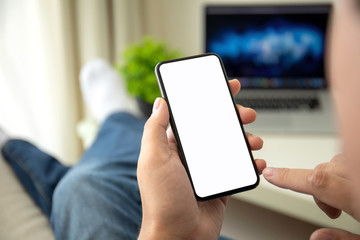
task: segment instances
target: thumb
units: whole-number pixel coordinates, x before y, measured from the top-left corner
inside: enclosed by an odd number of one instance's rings
[[[166,101],[162,98],[157,98],[154,103],[153,106],[153,111],[150,117],[145,125],[144,132],[145,138],[151,138],[153,142],[154,141],[160,139],[162,139],[164,135],[167,139],[166,131],[169,124],[169,113]]]
[[[160,156],[164,154],[164,150],[168,148],[168,140],[166,131],[169,124],[169,113],[166,101],[162,98],[157,98],[154,103],[152,115],[150,117],[147,121],[144,128],[143,136],[142,140],[141,153],[145,153],[154,156]]]
[[[323,228],[325,229],[320,229],[316,231],[311,235],[310,240],[338,240],[342,239],[353,240],[360,240],[360,236],[358,235],[356,235],[346,231],[338,229],[329,229]]]

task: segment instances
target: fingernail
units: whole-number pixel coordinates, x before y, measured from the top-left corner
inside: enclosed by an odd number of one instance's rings
[[[273,176],[276,170],[277,169],[270,167],[268,167],[264,169],[262,173],[264,176],[269,178]]]
[[[161,103],[161,98],[156,98],[155,102],[154,102],[152,111],[153,113],[157,111],[160,107]]]

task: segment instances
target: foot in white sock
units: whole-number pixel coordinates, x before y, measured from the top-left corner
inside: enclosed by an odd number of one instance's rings
[[[5,143],[9,140],[9,136],[0,128],[0,150],[2,149]]]
[[[85,102],[93,115],[99,123],[103,122],[107,117],[116,112],[127,112],[141,118],[141,113],[137,108],[134,99],[127,94],[124,84],[122,80],[115,70],[111,67],[109,63],[101,59],[96,59],[86,64],[82,69],[80,75],[80,83],[83,96]]]

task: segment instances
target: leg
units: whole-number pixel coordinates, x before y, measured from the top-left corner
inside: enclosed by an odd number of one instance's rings
[[[80,84],[85,102],[93,116],[100,122],[106,119],[99,132],[96,140],[90,149],[86,151],[78,164],[71,169],[59,183],[54,193],[51,222],[56,238],[62,239],[136,239],[142,216],[140,199],[136,175],[137,161],[140,150],[141,139],[144,122],[139,120],[133,116],[140,116],[139,112],[130,107],[133,100],[128,97],[119,77],[109,64],[101,60],[96,60],[85,65],[80,74]]]
[[[54,193],[51,221],[56,239],[136,239],[139,231],[142,215],[140,197],[137,182],[136,171],[144,121],[141,121],[129,114],[123,113],[118,113],[110,116],[105,122],[99,132],[97,139],[89,150],[85,153],[80,161],[60,182]]]
[[[53,192],[60,179],[62,178],[69,168],[64,166],[51,156],[41,151],[33,145],[23,140],[9,140],[3,143],[2,152],[5,159],[9,162],[17,176],[26,190],[35,202],[48,217],[50,216]]]

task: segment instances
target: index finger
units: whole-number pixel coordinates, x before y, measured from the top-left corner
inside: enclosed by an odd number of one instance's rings
[[[351,201],[352,197],[351,182],[338,176],[322,170],[317,169],[313,170],[301,169],[275,168],[267,168],[263,170],[263,175],[267,181],[279,187],[292,190],[298,192],[312,195],[319,200],[328,205],[335,208],[344,210],[347,212],[351,211],[351,203],[343,200],[346,199]]]
[[[269,167],[265,169],[264,168],[263,174],[266,180],[271,183],[279,187],[287,189],[290,189],[294,191],[303,193],[308,194],[312,194],[312,192],[308,184],[309,183],[307,179],[308,179],[312,171],[313,170],[301,169],[278,168],[273,168]]]

